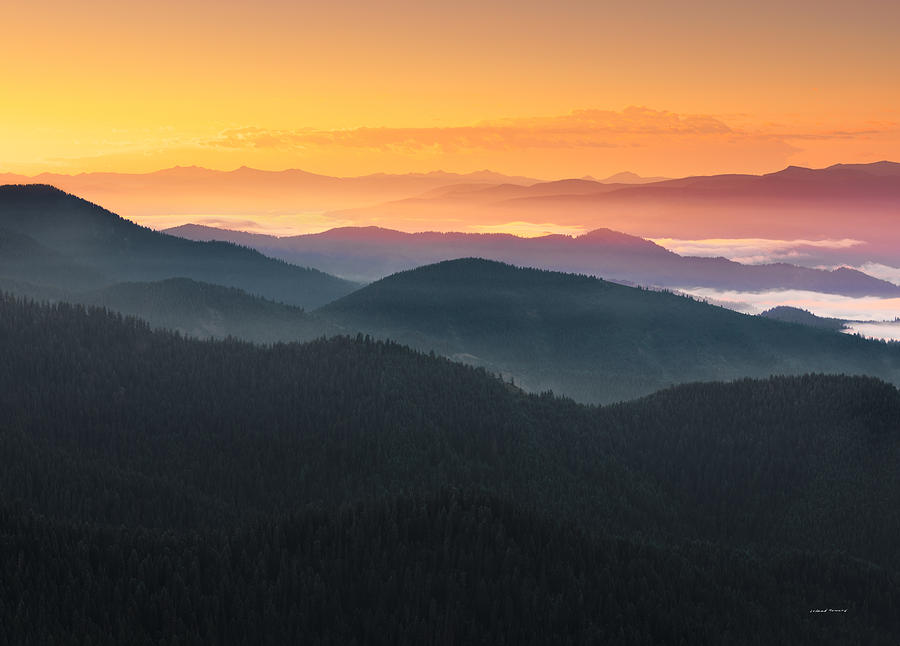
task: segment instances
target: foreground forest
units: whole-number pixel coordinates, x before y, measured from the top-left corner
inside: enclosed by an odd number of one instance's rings
[[[900,532],[900,392],[875,378],[816,375],[679,386],[635,402],[591,408],[549,394],[531,395],[485,371],[360,336],[261,347],[238,341],[195,341],[107,311],[63,304],[40,305],[6,296],[0,302],[0,545],[0,643],[154,644],[331,643],[895,644],[900,636],[900,565],[894,543]]]

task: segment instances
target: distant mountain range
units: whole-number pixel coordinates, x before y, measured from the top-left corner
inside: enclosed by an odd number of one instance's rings
[[[846,253],[867,259],[897,262],[900,257],[900,234],[893,225],[900,206],[900,164],[886,161],[872,164],[838,165],[823,169],[790,168],[764,175],[723,175],[682,178],[637,185],[604,183],[591,180],[568,180],[521,186],[498,185],[489,187],[464,185],[445,187],[437,192],[373,206],[327,213],[331,220],[374,223],[390,222],[392,227],[407,230],[464,230],[470,226],[501,226],[513,222],[551,223],[592,229],[602,227],[651,238],[667,237],[689,239],[718,238],[742,238],[797,239],[852,238],[869,244]]]
[[[396,175],[380,174],[356,177],[333,177],[299,170],[269,171],[243,167],[228,172],[193,166],[178,167],[140,174],[96,172],[73,175],[46,173],[30,177],[16,174],[0,174],[0,184],[48,184],[105,206],[113,211],[130,218],[166,214],[246,214],[259,217],[275,213],[293,214],[354,207],[403,198],[446,185],[465,183],[478,186],[501,184],[533,184],[541,181],[533,178],[510,176],[486,170],[467,174],[448,173],[442,171]]]
[[[313,308],[355,290],[356,284],[313,269],[296,266],[267,257],[254,250],[220,242],[195,242],[163,234],[130,222],[96,205],[48,186],[33,185],[23,186],[0,186],[0,276],[8,280],[70,290],[98,289],[122,281],[152,281],[175,277],[181,277],[242,289],[253,294],[300,307]]]
[[[670,179],[665,177],[644,177],[629,171],[624,171],[599,180],[604,183],[635,184],[642,184],[663,181]]]
[[[169,234],[200,241],[227,241],[256,249],[267,255],[298,264],[307,264],[352,280],[371,281],[393,273],[444,260],[465,257],[477,257],[572,273],[581,273],[638,284],[678,288],[701,287],[746,291],[777,289],[797,289],[853,296],[900,297],[900,286],[848,268],[825,270],[800,267],[788,264],[744,265],[722,258],[683,257],[647,240],[605,229],[596,230],[577,237],[558,235],[524,238],[506,234],[426,233],[411,234],[374,227],[333,229],[319,234],[279,237],[225,230],[197,225],[185,225],[165,230]]]
[[[378,226],[406,231],[514,231],[522,223],[537,231],[610,229],[641,237],[686,239],[755,238],[786,240],[856,239],[864,244],[834,250],[821,248],[806,266],[847,264],[857,266],[869,261],[895,266],[900,265],[900,235],[892,225],[900,207],[900,163],[884,161],[870,164],[839,164],[823,169],[792,167],[764,175],[712,175],[676,179],[642,178],[631,173],[616,174],[601,181],[589,178],[546,181],[485,171],[470,174],[434,173],[398,175],[382,174],[345,178],[331,177],[298,170],[270,171],[244,168],[224,172],[195,167],[178,167],[145,174],[90,173],[77,175],[42,174],[38,176],[0,175],[0,183],[45,183],[82,196],[124,215],[163,228],[189,221],[232,228],[281,231],[347,226]]]

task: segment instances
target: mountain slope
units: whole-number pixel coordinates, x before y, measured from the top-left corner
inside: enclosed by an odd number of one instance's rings
[[[832,271],[802,267],[787,264],[745,265],[722,258],[705,258],[680,256],[650,241],[606,229],[600,229],[578,236],[550,235],[533,238],[524,238],[506,234],[426,233],[411,234],[375,227],[346,227],[315,234],[277,238],[272,236],[224,230],[194,225],[182,225],[165,231],[173,235],[194,240],[223,240],[254,248],[270,256],[297,263],[309,263],[337,275],[364,281],[376,280],[389,274],[436,262],[464,257],[476,257],[573,273],[584,273],[608,279],[673,288],[706,287],[734,290],[796,289],[852,296],[900,297],[900,287],[852,269],[842,268]]]
[[[218,338],[233,337],[255,342],[268,343],[283,341],[311,340],[336,331],[307,314],[301,309],[249,295],[241,290],[180,278],[147,283],[119,283],[99,290],[67,296],[65,300],[104,307],[117,312],[141,318],[156,327],[174,330],[199,338]]]
[[[604,527],[667,538],[701,538],[739,545],[766,543],[801,549],[841,549],[878,562],[900,564],[888,538],[900,522],[897,459],[900,454],[900,392],[873,378],[812,376],[677,386],[641,400],[598,409],[547,396],[528,395],[481,371],[384,342],[344,338],[262,347],[236,342],[203,342],[154,331],[135,320],[69,305],[37,306],[2,297],[2,449],[22,458],[8,461],[1,480],[10,500],[21,499],[50,517],[157,526],[177,507],[190,512],[175,523],[197,528],[277,510],[292,511],[314,502],[338,504],[405,492],[412,495],[449,488],[482,488],[594,529]],[[82,468],[109,474],[112,483],[143,473],[148,496],[144,504],[135,504],[141,488],[73,506],[45,483],[70,481],[66,490],[73,494],[95,486],[78,475]],[[41,454],[47,463],[31,477],[22,477]],[[853,518],[868,531],[855,536]],[[829,499],[818,496],[827,487],[837,489]]]
[[[354,284],[316,270],[294,266],[268,258],[255,251],[223,243],[199,243],[161,234],[137,225],[93,204],[48,186],[0,186],[0,228],[17,233],[20,240],[28,239],[71,263],[94,273],[95,287],[125,281],[142,281],[181,277],[239,288],[270,299],[304,307],[316,307],[354,290]],[[35,256],[30,259],[28,281],[35,282],[44,274],[40,282],[54,286],[69,287],[54,282],[44,258]]]
[[[2,297],[0,305],[0,472],[0,540],[12,557],[0,562],[0,594],[18,603],[0,605],[0,636],[15,643],[45,637],[52,642],[69,641],[66,632],[120,641],[210,643],[317,641],[420,643],[438,630],[462,637],[491,635],[494,642],[625,643],[737,643],[841,644],[855,641],[888,646],[900,635],[895,538],[900,529],[900,392],[875,379],[817,376],[681,386],[635,402],[597,409],[546,396],[529,396],[477,370],[387,344],[346,338],[265,348],[234,342],[200,342],[154,331],[133,320],[68,305],[38,306]],[[814,617],[815,608],[847,608],[841,617]]]
[[[64,255],[42,245],[29,236],[13,230],[0,228],[0,277],[5,280],[16,280],[63,288],[81,288],[103,282],[103,274],[77,262]]]
[[[361,330],[514,376],[519,384],[532,391],[551,389],[583,401],[606,402],[643,395],[676,382],[815,372],[870,374],[896,382],[900,379],[900,348],[738,313],[671,294],[626,287],[590,277],[519,268],[476,258],[439,263],[387,277],[323,308],[316,313],[349,331]]]

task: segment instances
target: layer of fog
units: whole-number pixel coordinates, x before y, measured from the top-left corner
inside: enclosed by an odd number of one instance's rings
[[[844,250],[866,244],[862,241],[848,238],[838,239],[807,240],[803,239],[790,240],[750,238],[695,239],[653,238],[652,241],[680,255],[706,257],[723,257],[746,264],[761,264],[777,262],[788,262],[797,263],[807,259],[817,258],[825,250]]]
[[[853,268],[880,279],[900,285],[900,268],[873,262],[868,262]]]
[[[900,307],[900,298],[851,297],[800,290],[776,290],[756,292],[689,287],[677,290],[713,303],[746,313],[757,314],[777,306],[789,306],[807,310],[818,316],[843,319],[863,323],[853,323],[850,330],[872,338],[895,339],[900,338]]]
[[[900,322],[882,322],[860,323],[854,322],[848,324],[845,332],[853,334],[857,333],[865,337],[886,340],[900,341]]]

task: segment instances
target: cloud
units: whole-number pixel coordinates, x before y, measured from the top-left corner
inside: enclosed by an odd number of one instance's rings
[[[330,217],[318,212],[301,212],[299,213],[271,214],[255,219],[250,219],[245,215],[233,214],[160,214],[136,216],[132,218],[135,222],[159,230],[191,223],[230,230],[279,236],[287,236],[321,232],[332,228],[356,225],[354,221]]]
[[[791,140],[821,140],[852,139],[876,135],[884,134],[892,130],[870,130],[861,130],[847,131],[839,130],[805,133],[769,133],[764,135],[773,138]]]
[[[749,309],[743,309],[751,313],[758,313],[776,306],[782,305],[802,308],[820,316],[862,321],[893,321],[900,312],[900,298],[852,297],[801,290],[774,290],[758,292],[748,292],[733,290],[720,290],[712,288],[682,288],[678,290],[704,299],[712,299],[718,302],[729,302],[749,305]]]
[[[892,322],[880,322],[878,323],[854,323],[848,324],[846,332],[852,334],[859,334],[865,337],[893,341],[900,341],[900,323]]]
[[[684,115],[641,107],[630,107],[620,112],[594,109],[577,110],[563,116],[501,119],[469,126],[409,128],[365,127],[341,130],[321,130],[309,129],[275,130],[256,127],[229,128],[202,143],[209,147],[232,148],[299,150],[333,146],[390,152],[454,152],[462,150],[509,150],[543,148],[612,148],[636,144],[634,137],[691,136],[709,136],[732,135],[736,132],[721,120],[709,115]]]
[[[341,129],[267,127],[263,124],[240,124],[217,131],[134,130],[109,140],[97,140],[91,148],[78,147],[82,155],[44,159],[30,165],[12,164],[7,167],[37,172],[48,168],[86,170],[156,169],[165,166],[193,164],[222,168],[246,165],[268,168],[305,167],[320,173],[345,175],[447,168],[461,171],[489,167],[508,173],[557,178],[591,175],[603,176],[629,169],[648,175],[682,176],[736,172],[768,173],[790,164],[817,167],[841,161],[873,161],[889,156],[900,141],[900,126],[895,118],[879,121],[779,123],[756,121],[749,115],[688,114],[632,105],[622,110],[580,109],[559,115],[514,117],[443,127],[360,127]]]
[[[652,241],[680,255],[708,257],[723,257],[747,264],[762,264],[796,259],[808,256],[813,249],[845,249],[864,244],[863,241],[848,238],[836,239],[806,240],[802,239],[790,240],[751,238],[723,239],[700,239],[692,240],[668,238],[654,238]]]
[[[864,264],[853,268],[875,277],[900,285],[900,268],[895,267],[873,262],[868,262]]]

